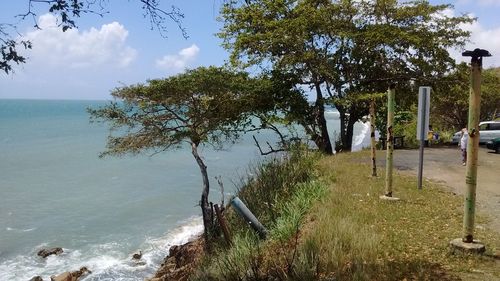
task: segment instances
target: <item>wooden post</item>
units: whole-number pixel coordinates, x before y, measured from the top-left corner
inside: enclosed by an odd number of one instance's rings
[[[386,180],[385,178],[386,185],[386,190],[385,197],[392,197],[393,193],[393,152],[394,148],[393,141],[394,136],[393,135],[394,111],[395,105],[395,86],[394,84],[389,87],[387,94],[388,98],[387,128],[387,136],[386,143],[387,147],[386,158]]]
[[[463,241],[467,243],[473,243],[474,224],[476,195],[477,179],[478,150],[479,148],[479,137],[480,100],[481,70],[481,59],[473,58],[471,62],[472,73],[471,76],[471,88],[469,100],[469,107],[468,126],[469,138],[467,147],[466,180],[466,190],[464,208]]]
[[[371,137],[371,150],[372,170],[372,176],[375,177],[377,176],[376,159],[376,151],[375,130],[375,101],[376,100],[372,99],[370,105],[370,117]]]
[[[225,240],[230,247],[232,245],[232,241],[228,227],[225,219],[218,205],[216,203],[214,206],[218,221],[221,228],[222,229]]]
[[[466,176],[466,188],[464,204],[463,237],[452,240],[450,244],[453,248],[472,253],[483,253],[486,247],[478,240],[474,240],[474,227],[477,180],[477,170],[479,142],[480,137],[479,130],[481,83],[481,78],[482,58],[487,57],[492,55],[486,50],[477,48],[475,50],[462,52],[462,56],[471,56],[471,87],[469,103],[468,129],[469,137],[467,147]]]

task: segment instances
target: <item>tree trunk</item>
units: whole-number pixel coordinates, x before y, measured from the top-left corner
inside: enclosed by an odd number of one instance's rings
[[[345,150],[347,151],[351,151],[352,145],[353,133],[354,125],[357,119],[351,114],[349,117],[347,124],[345,140]]]
[[[203,219],[205,240],[207,245],[209,241],[209,230],[211,229],[213,220],[212,217],[213,217],[212,210],[210,206],[208,201],[209,191],[209,182],[207,170],[207,167],[199,155],[197,149],[199,144],[192,143],[192,153],[200,169],[202,177],[203,185],[200,204]]]
[[[333,151],[331,143],[328,132],[327,127],[326,119],[324,113],[324,101],[320,87],[320,86],[317,82],[315,85],[317,95],[315,104],[316,110],[316,121],[321,133],[320,138],[317,138],[316,143],[320,150],[325,153],[330,155],[333,154]]]
[[[346,137],[346,132],[345,134],[346,128],[346,119],[347,117],[346,112],[344,108],[340,106],[337,106],[337,110],[339,111],[340,123],[340,130],[339,135],[341,147],[338,148],[336,147],[337,152],[338,151],[343,150],[345,149]]]

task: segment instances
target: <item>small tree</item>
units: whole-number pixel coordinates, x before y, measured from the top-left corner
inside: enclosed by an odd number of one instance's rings
[[[119,100],[97,109],[88,109],[93,121],[109,122],[111,126],[107,144],[107,150],[100,155],[120,155],[128,153],[136,154],[147,151],[159,152],[182,147],[187,143],[191,147],[191,152],[199,167],[202,177],[203,185],[200,203],[203,217],[205,238],[209,238],[209,232],[212,226],[213,214],[208,200],[209,192],[209,178],[206,166],[197,149],[202,145],[210,145],[216,148],[222,148],[225,143],[234,141],[239,137],[239,133],[248,123],[248,117],[244,112],[245,106],[244,94],[248,92],[251,79],[244,73],[236,73],[217,67],[201,67],[169,78],[151,80],[144,84],[140,84],[118,88],[112,92],[113,97]]]

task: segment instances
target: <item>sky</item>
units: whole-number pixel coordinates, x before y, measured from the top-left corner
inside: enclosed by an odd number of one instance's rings
[[[215,35],[223,25],[217,21],[219,9],[224,0],[163,0],[167,9],[171,5],[177,6],[184,14],[183,25],[186,29],[189,38],[185,39],[174,23],[169,24],[167,38],[162,37],[157,30],[152,30],[148,19],[143,16],[139,1],[109,0],[106,8],[109,12],[102,17],[90,14],[82,16],[77,22],[78,28],[63,32],[55,26],[57,18],[47,12],[47,6],[38,5],[38,18],[21,21],[14,16],[27,12],[28,0],[2,0],[0,15],[0,23],[18,23],[18,32],[33,43],[33,49],[26,52],[27,63],[16,66],[11,74],[0,73],[0,98],[29,99],[55,99],[98,100],[111,99],[110,92],[116,87],[144,82],[149,79],[167,77],[198,66],[223,65],[228,58],[228,52],[222,48],[220,39]],[[467,44],[466,49],[482,48],[489,50],[493,56],[482,61],[485,67],[500,67],[500,0],[466,0],[450,1],[432,0],[433,5],[447,3],[454,5],[453,9],[445,12],[450,15],[459,15],[466,14],[479,18],[475,23],[460,27],[472,32],[471,42]],[[455,59],[462,61],[461,50],[449,50]],[[41,29],[37,30],[33,27],[36,20]]]

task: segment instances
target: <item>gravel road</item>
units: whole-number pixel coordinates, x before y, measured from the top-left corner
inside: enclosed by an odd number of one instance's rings
[[[479,153],[479,158],[477,188],[477,210],[488,215],[491,219],[490,227],[500,233],[500,154],[496,154],[491,150],[481,147]],[[429,179],[440,182],[449,187],[452,192],[463,195],[465,190],[465,177],[466,167],[462,165],[460,151],[457,147],[442,147],[434,148],[425,148],[424,155],[424,163],[423,176]],[[399,149],[394,151],[394,164],[397,169],[406,172],[417,175],[418,169],[419,149],[413,150]],[[377,165],[385,166],[385,151],[378,151],[377,156]]]

